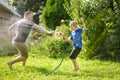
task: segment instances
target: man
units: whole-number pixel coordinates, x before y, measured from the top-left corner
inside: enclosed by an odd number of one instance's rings
[[[30,11],[28,11],[24,13],[24,18],[18,21],[13,24],[8,28],[8,33],[14,26],[15,28],[15,35],[12,41],[12,43],[20,54],[19,56],[12,60],[7,63],[10,69],[12,69],[12,65],[17,62],[21,62],[22,60],[22,66],[25,66],[27,58],[28,58],[28,52],[27,47],[25,43],[27,38],[29,34],[31,29],[37,29],[45,33],[49,34],[53,34],[54,32],[53,31],[49,31],[47,30],[43,27],[36,24],[32,21],[33,19],[33,13]]]

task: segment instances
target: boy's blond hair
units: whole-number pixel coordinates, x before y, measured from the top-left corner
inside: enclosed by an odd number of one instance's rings
[[[77,27],[78,25],[78,23],[74,21],[71,21],[69,24],[69,26],[73,26]]]

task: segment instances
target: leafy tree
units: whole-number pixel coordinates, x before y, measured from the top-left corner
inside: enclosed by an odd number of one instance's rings
[[[42,19],[42,23],[43,21],[44,25],[50,28],[55,29],[56,26],[60,25],[60,21],[63,19],[69,19],[69,17],[65,10],[63,6],[64,2],[64,0],[47,0],[45,8],[43,10]]]
[[[65,0],[65,4],[64,5],[67,12],[71,17],[72,19],[77,21],[78,23],[81,16],[85,18],[85,21],[87,25],[87,29],[83,37],[84,41],[83,55],[84,56],[88,58],[107,58],[111,58],[109,57],[115,58],[119,56],[120,56],[119,52],[120,52],[120,34],[119,29],[120,31],[119,25],[120,27],[119,20],[120,22],[119,16],[120,16],[119,12],[120,6],[120,1],[116,0],[91,0],[87,1],[79,0],[70,0],[70,2],[69,2]]]
[[[34,17],[34,21],[37,23],[39,23],[39,17],[42,13],[42,10],[45,5],[46,1],[47,0],[13,0],[12,3],[13,7],[15,7],[16,8],[18,13],[20,13],[23,17],[24,12],[29,10],[34,12],[35,13]]]
[[[23,0],[21,0],[19,2],[18,1],[17,12],[23,16],[25,11],[25,4]]]
[[[12,5],[12,4],[11,0],[3,0],[6,2],[10,5]]]

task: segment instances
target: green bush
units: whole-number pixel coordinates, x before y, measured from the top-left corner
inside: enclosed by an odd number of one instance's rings
[[[71,51],[71,47],[69,43],[65,41],[62,40],[62,36],[58,33],[63,32],[68,38],[70,31],[68,27],[69,26],[62,25],[60,26],[58,26],[55,31],[55,34],[53,36],[45,35],[47,34],[42,34],[43,37],[42,37],[40,41],[39,38],[32,42],[33,45],[31,47],[31,53],[37,54],[46,55],[53,58],[57,58],[61,57],[64,52],[66,56],[67,55],[69,55],[67,54]]]
[[[120,22],[119,16],[120,16],[119,12],[120,14],[120,1],[116,0],[83,0],[71,0],[69,1],[65,0],[65,2],[64,6],[67,12],[71,17],[74,20],[78,22],[80,17],[84,17],[87,28],[84,34],[83,35],[83,45],[82,56],[86,58],[115,58],[120,56],[120,37],[119,38],[120,34]]]

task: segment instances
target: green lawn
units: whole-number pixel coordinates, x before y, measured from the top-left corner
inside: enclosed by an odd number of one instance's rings
[[[76,72],[72,71],[72,68],[73,66],[71,62],[68,57],[66,57],[61,66],[54,72],[48,76],[45,76],[45,74],[49,72],[56,67],[59,63],[61,59],[52,59],[44,56],[36,55],[30,55],[27,62],[27,66],[23,68],[22,66],[21,68],[21,63],[17,63],[13,65],[13,69],[14,70],[10,71],[6,63],[10,60],[14,58],[18,55],[14,55],[16,56],[8,57],[1,57],[0,60],[0,80],[120,80],[120,63],[118,62],[107,61],[93,60],[86,60],[78,58],[77,60],[78,60],[81,70]]]

